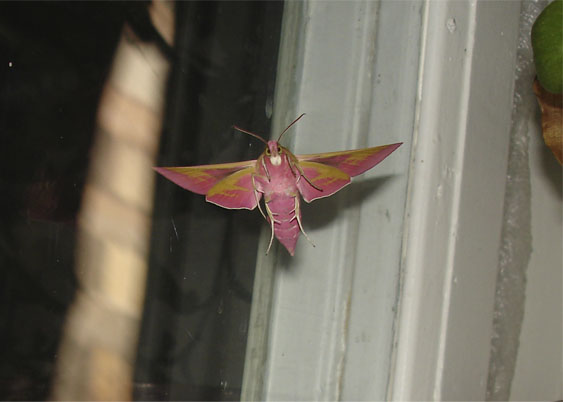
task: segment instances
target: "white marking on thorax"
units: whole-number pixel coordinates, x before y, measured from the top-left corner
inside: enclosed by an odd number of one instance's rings
[[[273,166],[277,166],[281,165],[282,161],[281,156],[279,155],[275,155],[277,156],[272,156],[271,155],[270,160]]]

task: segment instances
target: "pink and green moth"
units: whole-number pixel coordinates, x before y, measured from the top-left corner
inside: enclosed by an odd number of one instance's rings
[[[293,257],[300,232],[310,241],[302,226],[300,203],[300,196],[307,202],[332,195],[350,183],[352,177],[359,175],[372,168],[384,159],[403,143],[398,143],[355,150],[303,155],[295,155],[278,143],[286,131],[304,115],[303,113],[289,125],[276,140],[267,141],[255,133],[234,126],[235,129],[259,139],[266,145],[265,151],[255,160],[221,164],[181,167],[154,167],[156,171],[183,188],[198,194],[204,194],[207,201],[227,209],[247,209],[252,210],[258,207],[262,215],[271,227],[271,237],[266,254],[270,249],[275,235]],[[260,204],[263,197],[265,213]]]

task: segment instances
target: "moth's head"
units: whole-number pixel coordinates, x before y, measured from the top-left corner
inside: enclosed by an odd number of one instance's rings
[[[270,161],[273,166],[277,166],[281,165],[282,161],[281,153],[282,154],[283,153],[283,149],[279,144],[277,141],[271,140],[267,142],[267,146],[265,152]]]

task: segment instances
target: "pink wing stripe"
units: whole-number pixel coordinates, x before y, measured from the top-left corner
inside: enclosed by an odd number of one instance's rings
[[[402,143],[391,144],[375,147],[356,150],[336,152],[304,155],[297,155],[297,159],[303,164],[304,161],[316,162],[332,166],[343,171],[352,177],[356,176],[370,169],[379,163],[400,146]]]
[[[222,207],[229,209],[254,209],[257,205],[257,200],[259,200],[262,194],[260,193],[255,194],[252,178],[252,173],[256,170],[253,166],[234,173],[226,177],[210,189],[206,196],[207,201]]]
[[[205,165],[189,167],[155,167],[153,169],[165,177],[183,188],[198,194],[205,194],[216,184],[222,179],[235,172],[248,167],[255,166],[256,160],[212,165]]]
[[[335,193],[350,183],[351,179],[349,175],[338,168],[320,163],[305,161],[301,161],[299,164],[304,174],[314,185],[322,190],[321,192],[311,185],[302,177],[298,181],[297,186],[303,198],[306,202],[310,202],[316,199],[327,197]]]

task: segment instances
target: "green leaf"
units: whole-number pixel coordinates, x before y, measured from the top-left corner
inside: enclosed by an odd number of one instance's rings
[[[552,93],[558,94],[563,92],[563,0],[555,0],[543,10],[534,23],[531,34],[534,57],[538,79],[541,85],[547,90]]]

